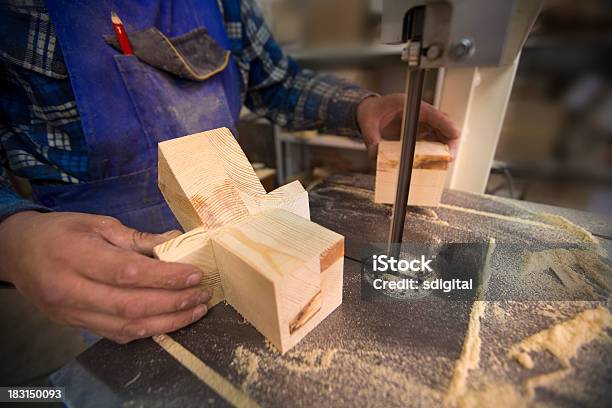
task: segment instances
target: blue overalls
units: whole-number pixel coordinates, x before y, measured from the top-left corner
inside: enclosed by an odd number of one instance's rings
[[[57,211],[71,211],[114,216],[128,226],[144,231],[157,233],[180,228],[157,187],[157,144],[166,140],[224,126],[234,131],[241,105],[240,94],[240,72],[232,59],[223,71],[203,81],[183,79],[148,65],[134,56],[123,55],[104,41],[104,35],[114,35],[110,18],[112,10],[122,18],[127,33],[155,27],[170,39],[204,27],[221,48],[229,50],[229,42],[217,0],[139,0],[123,1],[101,0],[47,0],[47,7],[64,55],[88,147],[92,181],[74,185],[33,186],[34,200]]]

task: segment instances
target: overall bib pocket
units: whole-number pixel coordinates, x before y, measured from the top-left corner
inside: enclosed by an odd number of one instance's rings
[[[229,51],[223,50],[207,32],[205,28],[198,28],[177,37],[168,38],[156,28],[154,27],[128,34],[134,53],[142,62],[181,78],[196,81],[204,81],[221,72],[227,67],[230,56]],[[105,36],[105,41],[116,49],[121,51],[117,38],[113,36]]]
[[[222,78],[216,74],[226,69],[229,58],[229,52],[223,50],[207,35],[206,30],[199,28],[181,36],[168,39],[156,29],[150,29],[130,35],[130,39],[139,38],[138,45],[132,44],[135,54],[139,52],[156,65],[144,62],[138,55],[115,55],[114,60],[138,117],[144,132],[152,143],[152,148],[156,149],[156,144],[166,140],[232,124],[234,121],[228,105]],[[187,78],[194,74],[198,75],[197,79]],[[162,60],[161,55],[167,56]]]

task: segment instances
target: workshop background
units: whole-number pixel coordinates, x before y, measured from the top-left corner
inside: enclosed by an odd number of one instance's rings
[[[546,4],[523,51],[487,190],[491,194],[608,214],[612,211],[612,108],[612,3],[608,0],[549,0]],[[385,46],[379,44],[381,0],[258,0],[277,40],[302,66],[339,75],[382,94],[404,91],[405,65],[400,59],[401,47]],[[289,133],[244,111],[240,127],[239,141],[269,191],[281,182],[299,179],[308,185],[328,175],[349,170],[374,174],[375,163],[368,159],[362,142],[343,137],[309,132]],[[12,291],[0,298],[2,332],[11,334],[2,336],[0,349],[3,354],[15,356],[0,368],[0,384],[43,384],[47,375],[85,349],[77,331],[53,325],[34,307],[18,298],[19,293]],[[434,94],[435,71],[427,75],[425,99],[432,102]],[[18,326],[8,325],[16,316],[31,316]]]
[[[612,215],[612,86],[612,2],[604,0],[575,1],[569,0],[548,0],[523,50],[486,193],[547,204]],[[401,46],[380,45],[381,0],[258,0],[277,41],[304,67],[338,75],[382,94],[404,91],[405,65],[400,59]],[[369,160],[361,142],[331,135],[318,135],[314,132],[285,132],[244,112],[239,141],[256,167],[266,167],[258,172],[268,178],[268,184],[300,179],[307,185],[332,173],[350,170],[374,174],[376,164]],[[424,99],[433,102],[437,72],[428,72]]]

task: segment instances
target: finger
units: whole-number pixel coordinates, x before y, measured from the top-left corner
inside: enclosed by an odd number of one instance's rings
[[[181,289],[198,286],[203,278],[200,270],[194,266],[182,263],[164,262],[150,258],[135,252],[117,247],[101,239],[88,240],[84,247],[78,249],[72,264],[78,272],[92,280],[113,286],[141,288]]]
[[[368,157],[373,160],[376,159],[377,159],[378,153],[378,143],[371,145],[366,147]]]
[[[381,129],[381,139],[388,140],[401,140],[402,115],[403,111],[397,111],[394,117],[390,120],[389,120],[387,124],[382,124]]]
[[[448,141],[448,144],[452,160],[454,160],[456,157],[459,144],[459,139],[453,139]]]
[[[374,123],[371,121],[366,121],[362,126],[361,130],[364,143],[368,152],[368,156],[372,159],[376,157],[376,155],[372,156],[372,153],[377,153],[377,146],[380,141],[381,137],[380,132],[378,127],[378,123]]]
[[[451,140],[459,139],[460,135],[460,131],[449,117],[431,105],[423,101],[421,105],[420,121],[426,123],[440,132],[446,140],[450,141]]]
[[[105,337],[120,343],[126,343],[141,338],[172,332],[184,327],[200,319],[207,313],[208,309],[205,305],[199,305],[194,308],[174,313],[138,319],[126,319],[99,313],[81,310],[74,310],[66,311],[67,318],[66,319],[69,324],[90,330]]]
[[[456,154],[460,139],[457,138],[453,139],[449,139],[445,136],[441,134],[439,130],[431,128],[430,137],[432,140],[447,144],[451,156],[451,160],[454,160],[456,158]]]
[[[162,234],[154,234],[140,231],[127,227],[117,220],[110,217],[98,217],[97,231],[107,240],[111,243],[121,248],[131,250],[145,255],[152,256],[154,247],[180,235],[182,233],[177,230],[172,230]]]
[[[150,289],[130,289],[111,286],[83,279],[78,285],[78,291],[73,291],[67,299],[64,306],[87,310],[130,319],[140,318],[176,312],[193,308],[201,304],[206,304],[210,299],[210,293],[206,288],[200,287],[178,290]]]

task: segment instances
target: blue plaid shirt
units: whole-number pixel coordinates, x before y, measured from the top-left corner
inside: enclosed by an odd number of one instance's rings
[[[42,0],[2,0],[0,7],[0,221],[18,211],[46,209],[22,198],[16,193],[11,182],[12,176],[22,177],[36,183],[82,183],[90,180],[88,151],[74,95],[53,26]],[[267,118],[288,129],[318,129],[322,132],[358,136],[354,112],[359,102],[372,93],[340,79],[300,69],[294,60],[284,54],[272,37],[254,0],[219,0],[232,51],[242,76],[241,93],[243,103],[256,114]]]

